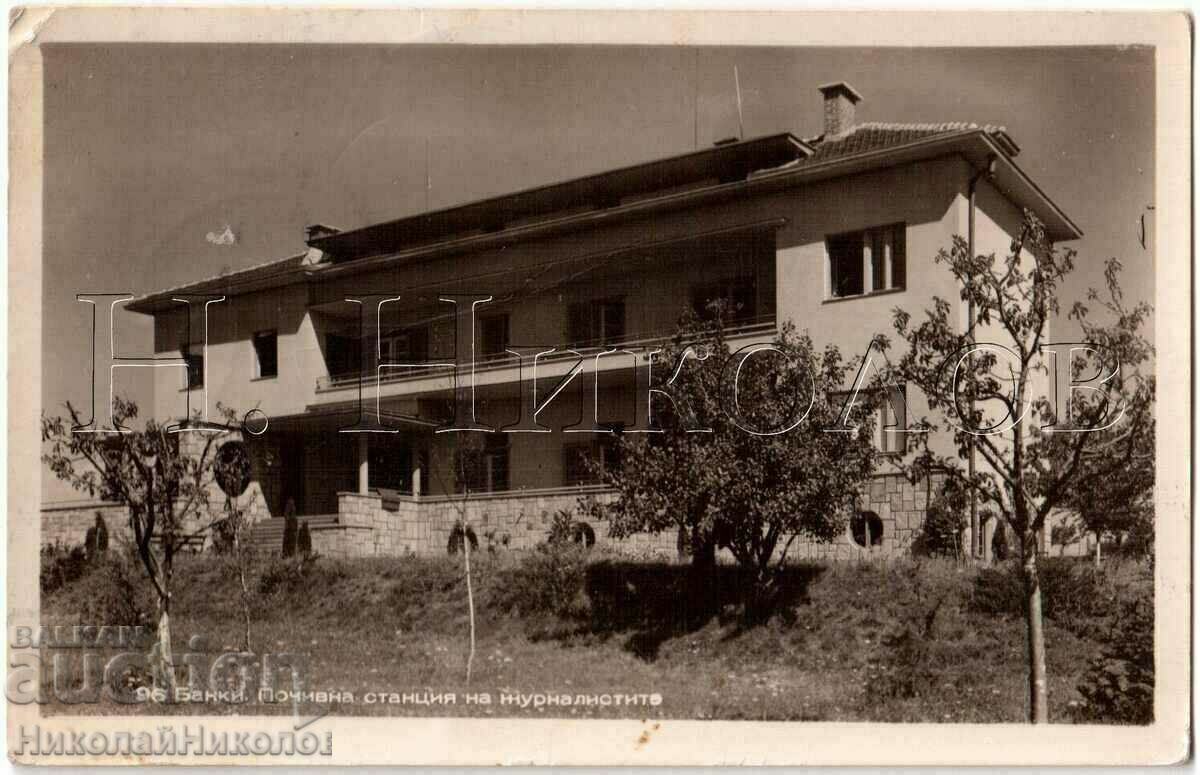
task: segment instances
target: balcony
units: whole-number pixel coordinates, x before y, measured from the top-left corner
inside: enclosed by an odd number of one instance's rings
[[[559,346],[554,353],[537,359],[539,377],[566,376],[576,358],[569,350],[575,350],[586,356],[593,356],[606,350],[633,349],[659,344],[670,339],[676,332],[672,329],[653,332],[618,342],[607,342],[602,339],[573,342]],[[401,395],[453,388],[453,370],[443,366],[416,366],[378,375],[382,398],[385,386],[395,386],[394,390],[386,391],[386,395]],[[520,377],[516,357],[508,353],[477,357],[475,364],[476,384],[498,384],[515,381]],[[724,329],[732,349],[775,335],[776,330],[776,315],[770,314],[742,321]],[[315,391],[319,394],[339,394],[328,397],[343,401],[346,397],[341,391],[376,385],[376,377],[372,376],[363,381],[358,372],[317,377]],[[616,357],[601,362],[601,369],[606,371],[624,368],[626,363]]]

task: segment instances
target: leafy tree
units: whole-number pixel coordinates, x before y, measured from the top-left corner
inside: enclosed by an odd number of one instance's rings
[[[1096,538],[1095,562],[1101,562],[1101,540],[1104,535],[1112,535],[1120,545],[1130,535],[1137,537],[1153,534],[1154,438],[1154,419],[1149,415],[1144,431],[1136,438],[1136,448],[1128,455],[1120,438],[1125,429],[1119,427],[1097,432],[1100,440],[1094,453],[1081,459],[1079,465],[1082,471],[1079,482],[1067,489],[1064,505],[1076,512],[1081,527]],[[1092,475],[1097,468],[1104,475]],[[1152,540],[1143,548],[1152,549]],[[1141,550],[1144,542],[1135,540]],[[1057,450],[1064,454],[1069,450]]]
[[[43,461],[57,477],[89,496],[122,502],[128,507],[136,552],[156,595],[158,618],[157,668],[167,686],[174,688],[175,680],[170,623],[175,555],[192,539],[206,533],[214,525],[207,509],[218,432],[178,433],[172,428],[149,418],[141,430],[112,433],[73,432],[85,425],[77,409],[67,402],[68,418],[42,416]],[[116,427],[130,427],[139,413],[134,402],[119,397],[113,399],[112,416]],[[182,436],[201,437],[194,450],[184,449]]]
[[[1073,269],[1075,252],[1055,249],[1035,216],[1026,212],[1022,229],[1006,256],[970,255],[966,241],[958,237],[934,259],[953,274],[970,317],[966,331],[961,330],[958,313],[946,300],[937,297],[918,323],[904,310],[894,310],[894,328],[908,348],[889,376],[922,390],[933,414],[922,421],[931,430],[953,435],[956,455],[939,455],[930,448],[930,433],[917,434],[919,454],[910,463],[917,470],[941,469],[994,509],[1013,531],[1022,568],[1029,661],[1029,720],[1035,724],[1048,721],[1047,685],[1041,593],[1037,560],[1038,538],[1051,511],[1065,506],[1071,492],[1089,488],[1130,462],[1144,446],[1152,408],[1154,381],[1138,371],[1153,352],[1140,330],[1151,310],[1145,303],[1126,307],[1118,283],[1120,265],[1114,258],[1105,265],[1106,295],[1090,290],[1087,301],[1099,303],[1109,320],[1097,323],[1084,302],[1073,304],[1067,318],[1080,326],[1087,342],[1101,346],[1103,374],[1115,373],[1093,389],[1074,391],[1067,411],[1058,417],[1051,398],[1046,338],[1051,320],[1059,315],[1061,284]],[[1081,383],[1096,374],[1097,363],[1082,354],[1068,360],[1071,377]],[[973,477],[964,466],[973,448],[982,464]],[[978,337],[988,347],[971,353]],[[1113,433],[1102,432],[1118,417]]]
[[[834,346],[818,352],[810,338],[788,324],[777,335],[768,352],[758,347],[731,353],[722,328],[723,306],[715,305],[709,322],[686,316],[674,338],[654,358],[661,368],[652,370],[652,387],[671,398],[657,400],[653,409],[663,411],[660,432],[620,435],[620,466],[605,470],[592,460],[594,472],[617,492],[615,501],[596,507],[597,515],[608,518],[612,535],[683,530],[691,549],[693,593],[703,591],[714,575],[716,550],[729,549],[744,571],[746,621],[759,621],[767,614],[792,542],[799,535],[827,541],[841,535],[862,483],[871,475],[876,457],[868,401],[855,401],[848,409],[849,423],[838,423],[846,398],[840,395],[852,373]],[[848,432],[825,432],[839,426]]]

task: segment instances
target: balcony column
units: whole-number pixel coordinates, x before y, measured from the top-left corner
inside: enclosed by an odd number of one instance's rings
[[[358,435],[357,453],[358,467],[358,493],[364,495],[368,494],[369,490],[369,457],[368,434],[361,431]]]

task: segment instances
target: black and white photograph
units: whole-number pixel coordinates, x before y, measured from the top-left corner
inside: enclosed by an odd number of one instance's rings
[[[895,26],[979,28],[980,40],[899,43],[886,17],[863,13],[864,30],[833,45],[821,14],[730,14],[727,34],[701,12],[631,16],[552,12],[543,27],[518,12],[445,12],[444,24],[377,9],[344,25],[397,30],[368,40],[314,40],[308,31],[326,12],[209,11],[190,28],[187,9],[59,9],[10,54],[10,177],[22,184],[10,194],[8,746],[15,762],[308,764],[1165,763],[1188,757],[1191,577],[1189,36],[1187,17],[1144,13],[1103,16],[1021,14],[998,16],[895,12]],[[481,729],[477,743],[448,754],[456,729]],[[755,734],[793,741],[776,756]],[[794,36],[748,34],[778,24]],[[1078,21],[1080,41],[1055,39]]]

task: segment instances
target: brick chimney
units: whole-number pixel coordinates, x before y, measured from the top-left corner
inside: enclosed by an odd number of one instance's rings
[[[855,106],[863,98],[852,86],[844,82],[836,82],[817,87],[824,97],[824,133],[825,137],[837,135],[852,128],[855,123]]]

